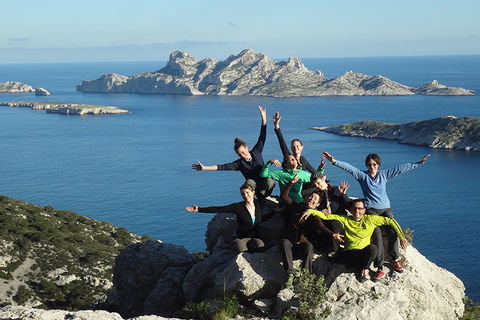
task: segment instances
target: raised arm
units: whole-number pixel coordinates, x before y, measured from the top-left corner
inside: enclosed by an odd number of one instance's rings
[[[266,138],[266,131],[267,115],[266,108],[262,108],[261,106],[257,106],[261,116],[261,124],[260,133],[257,142],[253,148],[252,151],[261,153],[265,144]]]
[[[332,163],[333,165],[338,167],[342,169],[351,174],[357,179],[363,174],[363,172],[357,168],[345,162],[335,160],[335,158],[327,152],[324,152],[323,154],[325,158],[326,159]]]
[[[280,123],[281,117],[279,113],[280,112],[276,112],[273,119],[274,126],[274,130],[276,134],[282,153],[283,157],[285,157],[290,154],[290,151],[285,141],[282,133],[280,127]]]
[[[285,203],[289,205],[293,203],[293,200],[290,198],[289,193],[291,190],[294,184],[299,181],[300,177],[299,179],[298,175],[294,175],[296,176],[287,184],[285,188],[282,192],[281,195],[281,199],[284,200]]]
[[[260,177],[264,178],[271,177],[274,179],[278,179],[278,176],[275,171],[270,171],[270,167],[274,164],[278,167],[282,165],[281,164],[278,159],[277,161],[276,159],[274,160],[270,160],[265,164],[260,173]]]

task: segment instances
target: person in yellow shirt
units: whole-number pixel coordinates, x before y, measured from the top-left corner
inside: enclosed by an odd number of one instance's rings
[[[351,216],[328,214],[328,215],[321,211],[309,209],[303,214],[301,220],[305,220],[310,215],[314,215],[319,217],[324,220],[336,220],[341,222],[344,228],[345,236],[337,233],[333,233],[332,237],[344,243],[344,251],[340,253],[337,259],[338,263],[343,264],[347,267],[352,267],[358,270],[359,274],[359,280],[362,282],[367,280],[368,270],[371,263],[375,258],[378,252],[378,248],[375,244],[371,244],[371,237],[376,227],[381,226],[391,226],[400,240],[400,244],[403,249],[407,248],[408,243],[398,222],[392,218],[365,214],[366,209],[365,204],[363,199],[356,199],[352,201],[350,210]],[[378,270],[371,280],[380,280],[384,275],[382,270]]]

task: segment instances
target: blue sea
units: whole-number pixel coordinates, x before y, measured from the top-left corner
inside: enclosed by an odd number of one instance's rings
[[[276,110],[282,114],[281,125],[286,139],[301,138],[305,144],[304,154],[312,164],[318,163],[323,150],[362,169],[365,155],[372,152],[381,154],[384,168],[419,160],[428,152],[433,155],[423,167],[400,176],[390,182],[388,190],[394,213],[401,225],[414,230],[414,244],[427,258],[459,276],[467,286],[467,296],[480,301],[480,238],[478,233],[480,224],[480,152],[433,150],[423,147],[398,144],[394,142],[346,137],[310,130],[312,126],[334,125],[361,120],[373,120],[398,123],[429,119],[446,115],[480,117],[480,96],[458,97],[426,96],[391,97],[340,97],[294,98],[185,96],[123,94],[88,94],[75,91],[75,86],[85,79],[96,79],[104,72],[114,72],[128,75],[161,69],[166,61],[151,62],[35,64],[0,65],[0,82],[20,81],[36,87],[43,87],[53,93],[50,97],[36,97],[32,94],[0,94],[0,101],[33,100],[97,104],[117,106],[133,110],[132,114],[78,117],[47,113],[28,109],[0,107],[0,194],[36,204],[72,210],[82,215],[110,222],[139,234],[152,236],[165,242],[183,245],[191,251],[205,250],[204,234],[211,215],[186,213],[183,208],[194,203],[200,206],[221,205],[240,201],[238,187],[243,181],[239,172],[194,172],[190,167],[197,159],[208,165],[234,161],[233,139],[241,136],[251,147],[257,140],[260,124],[257,105],[267,107],[269,120],[266,146],[263,153],[265,160],[279,158],[281,154],[270,120]],[[330,79],[350,70],[371,75],[380,74],[407,85],[418,86],[435,79],[444,84],[472,89],[480,93],[480,56],[443,56],[439,57],[402,57],[305,59],[304,63],[311,69],[320,70]],[[350,195],[361,196],[360,190],[355,180],[343,171],[327,163],[326,172],[334,185],[345,179],[351,184]]]

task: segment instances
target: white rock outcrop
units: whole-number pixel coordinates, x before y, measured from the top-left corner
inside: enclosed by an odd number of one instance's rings
[[[38,96],[47,96],[51,95],[51,93],[45,89],[43,88],[36,88],[35,91],[35,95]]]
[[[48,113],[56,113],[68,115],[91,115],[114,114],[122,114],[131,113],[131,111],[117,107],[112,106],[90,105],[81,104],[63,103],[48,102],[30,101],[14,101],[10,102],[0,102],[0,106],[32,108],[30,109],[35,110],[44,110]]]
[[[414,88],[398,83],[379,75],[371,76],[350,71],[337,78],[328,79],[319,71],[312,71],[305,67],[300,59],[291,57],[286,61],[275,62],[263,53],[257,53],[250,49],[245,49],[237,55],[232,55],[222,62],[209,58],[199,61],[192,57],[187,52],[176,51],[172,52],[165,67],[157,71],[138,74],[129,77],[122,75],[110,73],[102,75],[98,80],[86,80],[76,87],[78,91],[87,92],[114,93],[146,93],[192,95],[249,95],[283,97],[306,96],[337,96],[408,95],[419,94],[438,95],[474,95],[475,91],[459,88],[451,88],[441,85],[436,82],[418,88]]]
[[[35,90],[34,88],[26,84],[19,82],[11,81],[7,81],[9,82],[0,83],[0,93],[23,93],[34,92]]]

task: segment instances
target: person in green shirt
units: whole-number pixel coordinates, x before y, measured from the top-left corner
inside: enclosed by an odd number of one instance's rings
[[[307,219],[309,215],[314,215],[326,220],[336,220],[341,222],[344,228],[345,236],[338,234],[331,235],[344,243],[344,251],[338,255],[337,262],[346,266],[355,268],[359,273],[359,280],[362,282],[366,280],[371,262],[374,260],[378,252],[378,248],[375,244],[371,244],[371,237],[376,227],[381,226],[391,226],[400,240],[400,244],[403,249],[407,248],[408,243],[398,222],[392,218],[365,214],[366,209],[365,204],[363,199],[354,199],[350,208],[351,216],[328,214],[328,215],[321,211],[309,209],[303,214],[301,220]],[[377,274],[384,271],[380,270],[371,279],[376,280],[383,278],[384,274]]]
[[[298,162],[293,155],[289,154],[284,159],[283,163],[280,164],[279,160],[269,160],[260,173],[260,177],[265,178],[269,177],[274,179],[278,181],[281,193],[289,183],[296,177],[298,177],[298,179],[293,186],[289,194],[294,203],[303,203],[302,190],[303,183],[310,182],[311,173],[298,169]],[[273,164],[278,167],[281,165],[283,169],[281,170],[270,170],[271,165]]]

